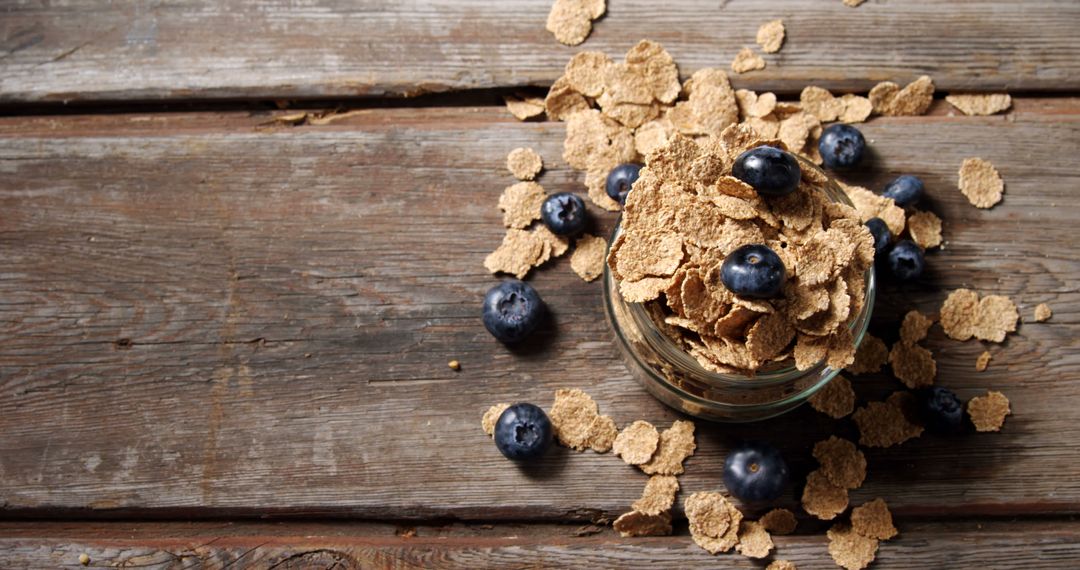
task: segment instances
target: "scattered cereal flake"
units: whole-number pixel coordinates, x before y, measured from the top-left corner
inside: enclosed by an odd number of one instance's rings
[[[830,382],[820,389],[809,398],[809,403],[814,409],[835,419],[839,419],[850,415],[854,408],[855,394],[850,381],[838,373]]]
[[[492,406],[484,413],[481,422],[482,427],[485,433],[490,436],[493,436],[494,428],[498,419],[505,410],[510,407],[510,404],[504,403],[500,403]]]
[[[807,481],[801,500],[803,508],[806,512],[822,520],[831,520],[844,511],[848,505],[848,489],[832,484],[822,470],[815,470],[808,475]]]
[[[506,188],[498,200],[498,207],[504,212],[503,219],[504,225],[509,228],[521,229],[526,227],[535,220],[540,218],[540,209],[547,196],[543,187],[534,182],[528,181],[517,183]]]
[[[519,279],[524,278],[531,268],[540,261],[545,251],[545,242],[533,232],[513,228],[508,230],[499,247],[485,258],[484,265],[491,273],[506,273],[514,275]]]
[[[852,201],[863,222],[875,217],[881,218],[886,224],[893,235],[902,235],[906,225],[906,218],[903,208],[897,206],[891,198],[880,196],[865,188],[846,184],[839,182],[841,187]]]
[[[888,362],[889,349],[882,340],[869,333],[866,333],[856,352],[855,359],[852,365],[848,366],[845,370],[856,375],[871,373],[880,371],[882,366]]]
[[[1008,297],[997,295],[988,295],[980,299],[978,310],[978,319],[972,332],[973,336],[981,340],[996,342],[1002,342],[1007,333],[1016,331],[1019,314],[1016,306]]]
[[[873,106],[874,111],[881,115],[896,116],[922,115],[927,111],[933,100],[934,88],[932,79],[928,76],[922,76],[901,89],[897,84],[890,82],[882,82],[875,86],[869,93],[869,99]]]
[[[946,101],[966,115],[992,115],[1007,110],[1011,105],[1011,97],[1006,92],[996,94],[951,94],[945,97]]]
[[[821,471],[833,485],[850,489],[856,489],[861,486],[866,475],[866,460],[864,455],[852,442],[832,435],[829,439],[816,443],[813,449],[813,455],[821,465]]]
[[[669,511],[674,503],[675,496],[679,488],[679,484],[675,476],[667,475],[653,475],[648,481],[640,499],[632,504],[633,510],[649,515],[657,515],[663,512]]]
[[[849,524],[839,522],[826,532],[830,542],[828,548],[830,554],[836,563],[847,570],[860,570],[867,567],[875,558],[879,543],[877,539],[865,537],[855,532]]]
[[[729,126],[738,123],[739,116],[737,103],[727,75],[723,70],[712,68],[703,68],[694,73],[684,84],[683,89],[687,96],[687,100],[678,102],[673,108],[669,109],[666,115],[680,133],[687,135],[719,135]]]
[[[843,0],[843,2],[846,6],[851,7],[856,7],[860,5],[866,1],[867,0]]]
[[[677,131],[669,119],[665,118],[659,118],[648,122],[637,128],[634,133],[634,143],[636,151],[643,156],[645,156],[666,145],[671,136]]]
[[[905,316],[902,322],[900,333],[900,339],[905,342],[912,343],[918,342],[926,338],[928,332],[934,321],[917,310],[911,310]]]
[[[865,537],[881,540],[888,540],[896,536],[898,532],[894,526],[892,517],[885,500],[878,498],[853,509],[851,517],[852,528],[856,533]]]
[[[560,43],[571,46],[579,45],[586,39],[591,31],[593,20],[602,16],[605,10],[605,0],[555,0],[546,22],[546,29],[553,34]]]
[[[630,511],[620,516],[613,524],[614,529],[624,538],[648,536],[667,536],[672,533],[671,518],[670,512],[663,512],[656,515],[649,515],[635,511]]]
[[[566,77],[560,77],[552,84],[544,101],[545,111],[549,119],[562,121],[578,112],[590,109],[590,104],[583,94],[573,89]]]
[[[1047,303],[1041,303],[1035,307],[1034,314],[1034,318],[1035,322],[1044,322],[1048,320],[1052,317],[1053,313],[1051,309]]]
[[[548,415],[551,421],[556,439],[563,445],[582,452],[589,447],[593,421],[599,416],[597,404],[589,395],[578,389],[558,389],[555,394],[555,401]]]
[[[815,86],[806,86],[800,94],[800,102],[802,109],[811,114],[816,116],[822,122],[836,121],[845,110],[845,103],[840,99],[835,98],[828,90]]]
[[[537,97],[513,95],[508,95],[503,97],[505,103],[507,108],[514,117],[523,121],[541,115],[545,110],[544,99]]]
[[[676,420],[671,427],[660,434],[656,451],[650,460],[640,465],[641,470],[648,474],[680,475],[684,471],[682,463],[687,458],[693,455],[696,448],[694,436],[695,426],[693,422],[684,420]]]
[[[550,250],[550,257],[561,257],[569,248],[569,239],[565,237],[556,235],[552,232],[543,224],[536,224],[530,231],[543,241]]]
[[[603,238],[586,234],[577,239],[575,249],[571,257],[571,268],[577,275],[587,282],[593,281],[600,276],[603,270],[607,241]]]
[[[760,26],[757,32],[756,41],[761,47],[764,53],[775,53],[779,51],[785,38],[785,29],[781,19],[776,19],[765,23]]]
[[[940,321],[945,334],[955,340],[964,341],[972,337],[979,317],[979,300],[977,292],[967,289],[958,289],[951,292],[942,305],[940,312]]]
[[[612,63],[611,59],[604,53],[596,51],[584,51],[576,54],[566,64],[563,76],[573,90],[585,96],[595,98],[600,96],[604,89],[604,78],[603,73],[605,68]]]
[[[589,171],[603,171],[605,176],[607,171],[621,163],[632,161],[635,157],[633,133],[629,129],[594,109],[588,109],[570,114],[566,119],[566,134],[564,144],[563,159],[573,168]]]
[[[539,154],[531,148],[519,148],[514,149],[508,154],[506,162],[507,167],[511,174],[520,180],[527,181],[534,180],[536,176],[541,170],[543,166],[542,160]]]
[[[1011,412],[1008,399],[1001,392],[993,391],[988,391],[986,395],[972,398],[967,405],[968,414],[977,431],[982,432],[995,432],[1000,430],[1006,418]]]
[[[866,406],[855,411],[852,417],[860,432],[859,444],[869,447],[889,447],[900,444],[912,438],[920,436],[923,431],[923,427],[913,423],[908,419],[897,398],[884,402],[870,402]]]
[[[936,374],[936,363],[930,350],[910,342],[900,341],[893,345],[889,361],[895,376],[909,388],[914,389],[933,385]]]
[[[793,512],[787,509],[781,508],[777,508],[768,512],[760,518],[760,522],[766,530],[772,533],[780,535],[786,535],[792,533],[795,529],[797,525],[797,521]]]
[[[750,521],[741,521],[738,537],[738,543],[735,548],[738,553],[750,558],[763,558],[768,556],[769,552],[774,548],[774,544],[768,532],[760,522]]]
[[[844,105],[844,109],[839,118],[840,121],[846,123],[858,123],[863,122],[869,117],[873,110],[873,106],[868,98],[852,94],[845,94],[840,98]]]
[[[991,163],[980,158],[969,158],[964,160],[959,171],[959,188],[971,204],[979,208],[988,209],[1001,201],[1004,188],[1004,183],[998,172]]]
[[[929,249],[941,245],[942,241],[942,220],[932,212],[917,212],[911,215],[907,221],[907,227],[913,241],[924,249]]]
[[[616,438],[613,444],[613,450],[616,455],[621,457],[628,465],[638,465],[648,462],[656,451],[659,443],[660,435],[656,428],[648,422],[639,420],[626,427]]]
[[[795,564],[789,561],[780,559],[782,560],[775,560],[768,565],[764,570],[798,570]]]
[[[606,192],[605,186],[608,173],[609,172],[597,169],[586,172],[585,182],[587,189],[587,194],[591,201],[598,206],[608,211],[619,211],[621,207],[620,203],[611,198]]]
[[[716,492],[699,492],[693,494],[684,501],[684,509],[689,520],[689,526],[694,542],[712,554],[729,551],[738,543],[738,534],[743,514],[722,495]]]
[[[975,369],[978,372],[982,372],[987,369],[992,357],[991,353],[988,351],[983,351],[976,360]]]
[[[605,453],[611,450],[614,441],[619,432],[618,428],[613,419],[605,415],[601,415],[594,418],[589,428],[588,443],[589,448],[598,453]]]
[[[766,65],[765,60],[755,53],[748,47],[744,47],[736,56],[731,64],[731,69],[736,73],[740,74],[752,71],[765,69]]]
[[[642,40],[627,52],[625,59],[626,63],[642,77],[657,101],[667,104],[673,103],[681,91],[677,66],[668,52],[659,43],[648,40]]]

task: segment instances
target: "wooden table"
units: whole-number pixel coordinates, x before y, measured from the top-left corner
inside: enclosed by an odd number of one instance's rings
[[[479,322],[480,298],[496,280],[481,265],[502,234],[496,197],[510,181],[503,157],[516,146],[535,147],[551,165],[540,181],[550,191],[583,191],[582,176],[561,161],[562,123],[516,121],[499,105],[501,93],[551,84],[575,50],[560,45],[543,29],[549,1],[352,1],[12,2],[0,7],[0,499],[0,566],[41,568],[95,566],[154,568],[593,567],[764,566],[737,555],[712,557],[692,544],[683,521],[673,537],[628,539],[592,522],[613,519],[638,498],[646,477],[613,456],[556,450],[537,472],[521,472],[501,458],[479,427],[479,416],[492,402],[524,400],[549,405],[555,388],[580,387],[621,425],[643,418],[664,426],[679,416],[649,397],[627,374],[602,315],[600,285],[581,282],[562,258],[530,277],[555,316],[526,348],[511,352],[491,339]],[[687,75],[704,66],[724,67],[766,19],[785,18],[788,42],[765,71],[732,78],[736,86],[793,95],[811,82],[840,92],[930,74],[941,91],[1009,89],[1016,103],[1005,116],[963,117],[939,100],[926,117],[875,118],[861,127],[875,150],[871,165],[847,179],[876,188],[900,172],[922,175],[945,226],[946,247],[930,257],[928,275],[919,286],[885,287],[875,314],[874,329],[888,331],[909,308],[935,313],[949,290],[962,286],[1013,297],[1025,322],[1005,343],[988,347],[994,358],[986,373],[973,371],[981,343],[950,341],[935,327],[928,342],[938,357],[938,381],[966,398],[994,388],[1008,394],[1014,411],[1000,434],[920,438],[895,449],[867,449],[870,476],[851,502],[885,497],[902,533],[880,549],[878,568],[1069,568],[1080,560],[1080,301],[1077,238],[1080,132],[1080,5],[1073,1],[873,0],[853,10],[835,0],[613,1],[583,48],[618,55],[643,36],[664,43]],[[746,436],[778,442],[799,475],[814,468],[808,447],[830,433],[854,434],[851,425],[802,409],[779,419],[743,426],[698,424],[698,450],[681,479],[684,491],[723,490],[718,472],[727,448]],[[989,211],[973,209],[955,187],[958,164],[972,155],[993,161],[1008,183],[1004,202]],[[778,555],[805,568],[830,568],[823,523],[803,517],[797,535],[776,538]],[[341,106],[361,111],[326,125],[275,125],[274,116]],[[860,399],[877,399],[899,385],[885,374],[858,379]],[[1055,309],[1050,323],[1032,324],[1033,307],[1043,301]],[[596,211],[602,230],[611,230],[615,216]],[[782,505],[799,510],[795,489]]]

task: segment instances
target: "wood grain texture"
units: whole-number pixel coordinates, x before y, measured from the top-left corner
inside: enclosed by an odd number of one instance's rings
[[[662,4],[644,0],[613,0],[586,43],[573,49],[557,43],[543,27],[552,0],[493,2],[481,0],[442,0],[438,1],[254,0],[224,4],[210,0],[175,3],[84,0],[56,3],[16,0],[0,6],[0,103],[205,99],[273,99],[401,95],[438,91],[551,84],[572,54],[584,48],[619,56],[641,37],[663,42],[681,66],[684,77],[703,67],[727,68],[740,47],[753,46],[758,25],[773,18],[784,18],[789,36],[781,52],[766,56],[767,70],[735,77],[736,87],[795,92],[812,83],[831,88],[865,90],[881,79],[904,82],[929,73],[941,88],[1074,91],[1080,88],[1080,46],[1075,31],[1080,5],[1070,0],[871,1],[853,10],[835,0],[696,0]]]
[[[574,536],[576,527],[499,525],[487,528],[463,527],[374,528],[370,525],[331,526],[295,525],[274,528],[267,525],[152,525],[127,523],[69,525],[11,523],[0,525],[0,563],[7,567],[79,569],[86,567],[147,568],[152,570],[202,568],[220,570],[227,568],[287,569],[448,568],[717,568],[761,569],[765,563],[733,554],[713,556],[694,545],[686,532],[670,537],[621,539],[610,528],[596,535]],[[1015,522],[900,523],[900,536],[880,546],[874,567],[896,569],[938,568],[1057,569],[1072,567],[1080,558],[1080,523],[1066,521]],[[822,532],[811,535],[776,536],[773,558],[794,561],[800,570],[837,568],[827,553],[827,540]],[[89,557],[87,567],[78,562],[82,553]]]
[[[500,108],[368,110],[327,126],[266,129],[267,115],[228,113],[0,118],[0,395],[0,498],[9,514],[184,517],[251,515],[566,520],[617,516],[639,496],[646,477],[613,456],[555,450],[537,469],[520,470],[503,460],[478,425],[481,413],[494,402],[525,400],[549,406],[555,388],[586,389],[621,426],[641,418],[665,426],[677,417],[633,383],[618,355],[601,309],[600,285],[581,282],[562,258],[530,277],[554,315],[529,345],[513,352],[494,342],[479,323],[480,298],[497,279],[485,273],[481,260],[502,238],[497,196],[512,180],[503,165],[506,152],[520,145],[536,148],[550,166],[540,181],[550,191],[582,191],[582,178],[561,161],[562,123],[519,123]],[[1072,162],[1044,160],[1080,143],[1080,100],[1021,100],[1007,117],[951,117],[939,104],[933,116],[874,120],[863,127],[875,155],[860,181],[877,187],[900,172],[921,174],[945,226],[946,248],[930,256],[925,284],[883,290],[874,327],[886,329],[909,307],[934,312],[950,288],[964,286],[1014,297],[1027,321],[1036,303],[1048,302],[1056,313],[1048,324],[1025,324],[1003,344],[988,347],[995,357],[986,373],[973,372],[982,344],[950,342],[936,328],[927,343],[938,355],[939,381],[966,398],[992,388],[1006,392],[1015,410],[1002,433],[919,439],[899,448],[868,451],[870,475],[852,502],[885,496],[899,516],[1080,513],[1080,312],[1080,256],[1074,248],[1078,170]],[[852,426],[803,410],[749,427],[699,424],[698,449],[681,480],[685,492],[722,488],[718,472],[726,449],[746,437],[779,442],[798,477],[814,467],[809,446],[832,433],[851,433]],[[978,155],[995,163],[1007,182],[1004,202],[990,211],[975,210],[955,188],[956,172],[963,158]],[[878,398],[900,384],[883,376],[857,382],[862,398]],[[602,233],[611,229],[615,216],[595,212]],[[452,358],[463,363],[459,374],[446,368]]]

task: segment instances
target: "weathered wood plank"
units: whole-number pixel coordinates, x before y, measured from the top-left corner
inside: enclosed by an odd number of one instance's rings
[[[597,535],[574,537],[575,526],[422,527],[409,529],[375,528],[379,525],[223,525],[92,523],[80,525],[20,524],[0,524],[0,563],[7,567],[80,569],[79,555],[87,555],[89,567],[107,567],[161,569],[198,568],[333,568],[337,569],[390,568],[597,568],[714,567],[760,569],[764,564],[735,554],[712,556],[693,544],[686,532],[673,537],[621,539],[609,529]],[[875,568],[934,568],[1057,569],[1073,566],[1080,558],[1080,524],[1072,521],[1015,522],[899,523],[901,536],[880,546]],[[772,558],[794,561],[801,570],[837,568],[829,556],[824,532],[812,534],[774,537],[776,548]]]
[[[551,0],[504,3],[470,0],[425,2],[322,0],[298,3],[278,0],[220,3],[207,0],[178,3],[80,0],[58,4],[20,0],[0,6],[0,102],[196,99],[272,99],[398,95],[438,91],[551,84],[578,48],[621,54],[641,37],[664,42],[686,75],[702,67],[727,67],[739,48],[753,44],[758,25],[772,18],[784,18],[789,40],[764,71],[737,77],[739,88],[797,91],[811,82],[832,88],[865,90],[881,79],[904,81],[929,73],[943,89],[1078,90],[1080,86],[1080,46],[1075,33],[1080,5],[1068,0],[939,2],[934,0],[872,1],[852,10],[836,0],[700,0],[663,4],[642,0],[614,1],[585,44],[574,49],[558,44],[543,27]]]
[[[531,278],[555,314],[531,346],[513,353],[492,341],[478,321],[479,298],[494,281],[481,263],[503,234],[495,198],[510,181],[502,159],[514,146],[533,146],[553,165],[540,181],[550,190],[581,190],[581,176],[562,165],[560,123],[516,123],[501,108],[372,110],[323,127],[258,129],[267,117],[240,113],[0,118],[0,267],[0,497],[10,514],[78,511],[87,516],[203,516],[238,514],[339,515],[394,518],[579,519],[618,514],[637,498],[646,478],[614,457],[557,450],[536,471],[521,471],[504,461],[479,429],[479,414],[494,401],[531,400],[547,406],[554,388],[582,387],[621,424],[642,418],[664,425],[676,417],[630,380],[600,310],[600,285],[582,283],[561,259]],[[1080,296],[1074,284],[1080,272],[1075,242],[1077,166],[1045,158],[1080,144],[1080,100],[1020,100],[1010,116],[974,118],[944,116],[875,120],[863,127],[878,156],[862,180],[877,186],[901,171],[923,175],[946,226],[946,250],[931,257],[928,282],[904,290],[888,288],[876,314],[883,324],[913,305],[933,312],[950,288],[961,286],[1014,296],[1026,319],[1037,302],[1050,302],[1056,314],[1049,324],[1024,324],[995,354],[989,372],[972,371],[979,343],[954,343],[935,331],[928,344],[938,352],[940,381],[967,397],[991,387],[1009,394],[1015,412],[1003,432],[946,440],[926,437],[897,449],[869,451],[870,479],[852,501],[885,496],[901,516],[1080,512],[1080,410],[1073,403],[1080,386]],[[753,426],[700,426],[699,447],[682,480],[686,492],[717,488],[724,450],[745,436],[778,441],[799,473],[812,469],[809,446],[838,427],[807,409]],[[975,154],[994,161],[1008,182],[1004,203],[989,211],[975,210],[954,187],[960,160]],[[859,382],[863,397],[877,397],[896,384],[883,378]],[[463,362],[460,374],[445,367],[450,358]],[[614,216],[597,215],[606,231]]]

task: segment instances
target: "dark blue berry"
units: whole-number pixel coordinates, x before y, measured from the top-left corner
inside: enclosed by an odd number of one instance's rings
[[[892,234],[887,225],[882,219],[876,217],[867,220],[865,224],[873,237],[874,243],[875,255],[880,256],[887,248],[892,238]]]
[[[777,148],[768,146],[760,146],[744,152],[737,157],[732,169],[733,176],[753,187],[760,194],[766,196],[781,196],[789,194],[797,189],[801,176],[801,169],[797,161],[792,155]]]
[[[561,236],[575,236],[583,231],[587,223],[587,211],[583,200],[574,194],[565,192],[550,195],[541,206],[541,220],[552,233]]]
[[[946,434],[958,433],[964,428],[964,406],[955,393],[946,388],[935,386],[922,390],[918,392],[920,414],[926,428],[933,433]]]
[[[553,429],[549,418],[540,407],[528,403],[518,403],[507,408],[499,417],[494,428],[494,441],[498,449],[506,458],[514,460],[528,460],[537,458],[543,455],[551,445],[553,438]]]
[[[912,281],[918,279],[924,270],[925,264],[923,250],[913,242],[905,239],[894,244],[888,252],[888,264],[893,277],[900,281]]]
[[[625,204],[627,195],[631,189],[634,182],[638,179],[641,166],[637,164],[628,163],[617,166],[611,170],[606,180],[606,184],[605,188],[607,195],[621,204]]]
[[[819,151],[822,157],[824,166],[835,169],[852,167],[861,161],[865,148],[865,139],[859,130],[847,124],[837,123],[826,128],[821,135],[819,142]]]
[[[504,343],[515,343],[525,338],[538,326],[544,311],[544,304],[534,288],[520,280],[507,280],[491,288],[486,294],[483,305],[483,322],[485,327],[495,338]]]
[[[723,481],[728,491],[743,501],[752,502],[772,501],[784,494],[789,482],[789,468],[778,450],[768,444],[751,442],[743,444],[730,452],[725,460],[723,472]]]
[[[919,178],[911,175],[902,175],[887,184],[882,193],[882,196],[893,199],[896,204],[902,207],[914,206],[921,198],[924,192],[924,184]]]
[[[727,289],[740,296],[754,298],[769,298],[777,296],[783,287],[785,275],[785,268],[782,260],[774,251],[765,245],[752,244],[740,247],[726,257],[721,267],[721,281]]]

